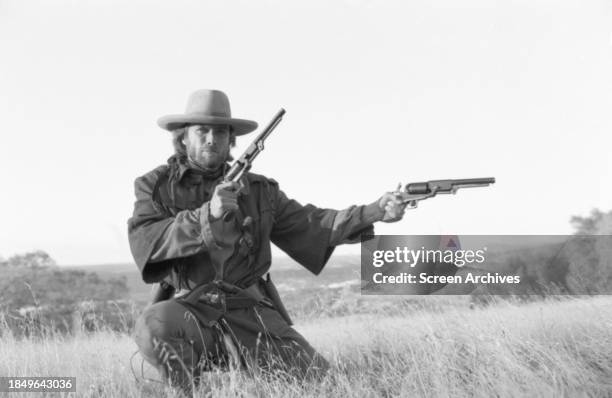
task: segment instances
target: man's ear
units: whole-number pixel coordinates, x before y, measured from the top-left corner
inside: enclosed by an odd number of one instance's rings
[[[186,147],[187,146],[186,142],[187,142],[188,129],[189,128],[185,127],[184,128],[181,140],[182,144]]]

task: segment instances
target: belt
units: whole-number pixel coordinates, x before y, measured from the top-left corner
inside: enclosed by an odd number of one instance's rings
[[[183,289],[178,293],[178,297],[194,305],[202,302],[224,311],[227,310],[252,307],[258,305],[262,305],[270,308],[274,308],[272,301],[263,294],[260,285],[260,279],[248,287],[244,289],[224,281],[214,281],[200,285],[191,290]]]

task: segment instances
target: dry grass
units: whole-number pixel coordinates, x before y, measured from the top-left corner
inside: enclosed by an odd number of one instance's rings
[[[494,397],[534,396],[549,397],[569,396],[612,397],[612,297],[599,297],[518,305],[501,303],[489,308],[450,308],[444,312],[418,311],[404,317],[386,314],[374,315],[357,315],[311,320],[296,327],[332,362],[333,370],[325,380],[305,384],[269,379],[254,379],[238,372],[208,375],[207,386],[200,391],[200,396],[341,397],[347,396],[370,397],[389,396]],[[0,375],[23,376],[77,376],[78,397],[162,397],[175,395],[152,382],[136,383],[130,369],[130,357],[136,347],[127,335],[101,332],[89,336],[65,337],[50,335],[44,338],[19,340],[6,334],[0,340]]]

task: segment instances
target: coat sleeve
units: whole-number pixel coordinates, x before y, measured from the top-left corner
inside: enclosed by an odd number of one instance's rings
[[[303,206],[298,202],[289,198],[280,190],[276,184],[272,184],[274,191],[275,219],[271,235],[271,241],[296,261],[315,274],[320,273],[336,246],[341,244],[360,242],[361,234],[374,235],[373,223],[381,219],[381,211],[376,203],[370,205],[352,206],[344,210],[322,209],[309,204]]]
[[[173,264],[172,260],[193,255],[199,252],[218,247],[214,238],[216,226],[208,220],[208,202],[200,208],[193,210],[183,210],[173,216],[159,204],[153,200],[153,192],[155,185],[164,169],[160,168],[135,180],[135,190],[136,200],[132,217],[128,221],[128,237],[132,254],[145,282],[149,283],[161,281],[169,272]]]

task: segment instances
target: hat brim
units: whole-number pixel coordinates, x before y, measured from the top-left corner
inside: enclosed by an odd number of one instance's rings
[[[169,115],[161,117],[157,120],[157,124],[162,128],[169,131],[180,128],[190,124],[222,124],[231,126],[235,135],[242,135],[247,134],[255,130],[258,126],[257,122],[249,120],[223,117],[198,115]]]

